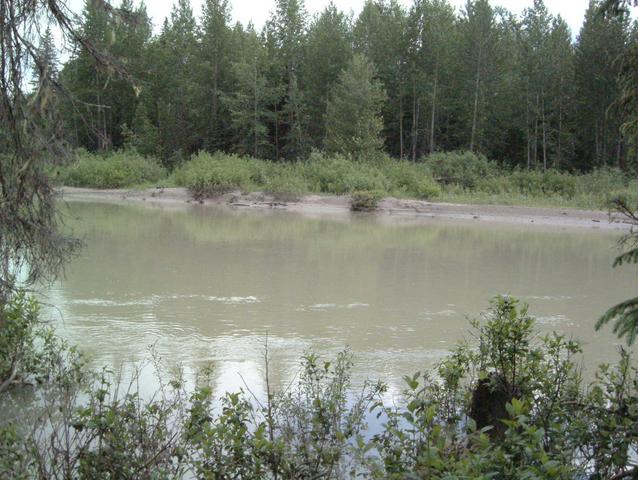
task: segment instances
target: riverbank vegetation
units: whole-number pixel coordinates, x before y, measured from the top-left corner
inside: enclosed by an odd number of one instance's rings
[[[14,478],[288,478],[531,478],[554,479],[592,478],[630,478],[637,471],[632,459],[638,445],[638,371],[629,355],[622,351],[618,366],[601,366],[593,382],[583,382],[577,358],[580,351],[578,343],[557,334],[539,337],[526,307],[510,297],[498,297],[482,317],[472,322],[472,338],[462,342],[431,371],[405,376],[405,389],[400,399],[387,400],[385,384],[373,381],[355,387],[350,381],[351,355],[346,351],[332,361],[308,352],[300,362],[298,379],[287,389],[273,391],[269,385],[263,397],[249,390],[237,392],[214,392],[205,371],[200,374],[196,387],[189,389],[181,375],[170,377],[150,400],[141,398],[133,380],[129,389],[106,372],[86,376],[81,384],[57,380],[48,385],[47,397],[31,411],[17,413],[16,419],[0,426],[0,474]],[[155,361],[155,366],[165,377],[166,368]],[[267,376],[269,361],[266,348],[264,362]],[[13,406],[4,396],[5,408]],[[22,309],[23,298],[16,301]]]
[[[111,154],[95,154],[80,152],[76,161],[68,165],[52,167],[48,171],[58,185],[97,188],[127,188],[145,186],[179,186],[188,188],[197,199],[237,190],[270,194],[280,201],[295,201],[308,194],[359,195],[379,199],[385,196],[459,202],[555,206],[606,209],[614,198],[623,197],[631,202],[638,201],[638,182],[617,169],[604,167],[585,174],[572,174],[551,169],[547,170],[505,169],[483,156],[467,151],[431,154],[415,162],[396,160],[380,154],[364,158],[314,152],[303,162],[276,162],[229,154],[200,152],[169,174],[158,161],[130,150]]]

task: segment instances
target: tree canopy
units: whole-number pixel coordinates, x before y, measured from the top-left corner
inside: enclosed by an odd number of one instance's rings
[[[86,38],[123,58],[140,90],[112,80],[111,72],[89,61],[80,41],[75,54],[61,68],[61,85],[87,104],[104,106],[87,110],[88,122],[79,121],[76,115],[64,115],[65,138],[73,145],[93,150],[119,148],[127,144],[129,131],[144,153],[159,156],[169,168],[200,150],[248,153],[265,159],[292,160],[305,157],[314,149],[326,148],[329,93],[355,55],[365,55],[374,68],[374,76],[387,95],[381,106],[383,150],[391,156],[417,161],[430,152],[469,149],[512,167],[588,171],[605,165],[631,170],[637,166],[632,130],[633,91],[624,84],[631,81],[632,62],[617,60],[638,47],[630,19],[602,13],[620,11],[609,2],[592,0],[580,32],[571,32],[563,18],[550,12],[542,0],[536,0],[520,17],[485,0],[469,0],[458,13],[448,0],[417,0],[408,10],[395,0],[367,0],[359,16],[350,16],[331,4],[321,13],[310,17],[302,0],[280,0],[263,29],[232,24],[228,1],[206,0],[200,12],[194,11],[188,0],[180,0],[157,34],[153,34],[144,8],[122,3],[139,18],[135,24],[121,24],[111,43],[88,2],[84,13]],[[615,2],[621,8],[630,2]]]

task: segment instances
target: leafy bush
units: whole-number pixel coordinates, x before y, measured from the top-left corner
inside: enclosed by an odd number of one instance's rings
[[[497,166],[495,162],[488,160],[485,156],[468,151],[459,151],[455,152],[445,152],[431,154],[423,159],[424,164],[428,166],[435,178],[439,181],[445,184],[458,184],[464,188],[473,189],[480,180],[496,174],[497,170]]]
[[[334,362],[323,361],[311,352],[303,356],[298,383],[281,393],[270,393],[266,404],[257,409],[243,394],[225,394],[222,399],[222,414],[214,414],[214,400],[211,389],[205,385],[192,395],[185,430],[195,474],[199,478],[349,478],[352,470],[346,467],[357,458],[354,452],[355,440],[361,436],[365,427],[365,415],[382,389],[381,385],[364,385],[361,395],[353,398],[349,393],[352,359],[348,352],[340,353]]]
[[[638,430],[634,427],[638,414],[638,372],[629,365],[628,357],[624,354],[617,370],[603,366],[593,388],[583,389],[579,369],[573,359],[580,351],[578,344],[558,334],[539,338],[535,331],[533,318],[512,298],[498,297],[481,321],[473,321],[475,343],[462,343],[430,374],[417,374],[406,378],[405,407],[380,407],[388,419],[383,430],[373,440],[376,451],[369,464],[374,478],[554,478],[558,479],[589,478],[594,472],[602,478],[611,478],[629,467],[628,453],[638,447]],[[619,406],[629,397],[631,405]]]
[[[307,181],[311,190],[320,193],[330,193],[340,195],[351,193],[360,190],[387,190],[387,181],[379,170],[364,162],[356,162],[343,156],[337,155],[328,157],[314,151],[310,157],[301,167],[302,174]]]
[[[428,176],[424,176],[419,180],[414,189],[409,191],[409,194],[413,192],[416,198],[423,199],[427,200],[439,197],[441,193],[441,188],[432,178]]]
[[[513,187],[514,191],[523,195],[533,196],[554,195],[560,196],[567,199],[573,198],[577,190],[577,181],[575,176],[553,170],[542,171],[538,170],[516,170],[509,175],[509,179]]]
[[[265,193],[272,195],[277,200],[287,202],[297,201],[309,190],[304,179],[289,170],[281,170],[277,172],[270,172],[265,180],[263,189]]]
[[[246,189],[256,180],[262,180],[264,176],[262,167],[258,161],[243,157],[221,153],[210,154],[206,152],[200,152],[182,167],[174,172],[173,179],[177,185],[186,187],[197,197],[208,197],[228,192],[237,189]]]
[[[421,163],[413,163],[405,161],[398,161],[387,158],[379,165],[387,177],[393,193],[423,199],[429,199],[438,197],[441,192],[440,186],[433,179],[429,168],[425,165]]]
[[[77,350],[69,346],[55,335],[54,330],[39,319],[40,309],[38,302],[23,291],[15,292],[6,304],[0,304],[0,326],[2,330],[0,337],[0,394],[16,385],[31,384],[39,384],[50,382],[68,383],[81,380],[83,361]]]
[[[162,391],[161,398],[144,401],[136,391],[120,396],[109,375],[104,373],[89,390],[88,401],[74,411],[72,428],[69,433],[77,449],[76,463],[67,464],[67,473],[78,472],[80,478],[180,478],[186,473],[184,454],[179,436],[182,426],[173,422],[181,420],[184,397],[180,382],[170,382]]]
[[[603,167],[585,175],[577,176],[578,182],[578,193],[582,195],[596,196],[600,205],[605,207],[609,206],[614,198],[622,196],[632,201],[638,200],[638,181],[632,179],[620,170],[615,168]]]
[[[119,151],[104,155],[92,154],[84,152],[80,153],[78,160],[74,163],[66,166],[58,167],[53,170],[54,180],[58,183],[68,186],[94,188],[124,188],[151,182],[156,182],[166,177],[166,171],[159,163],[150,158],[144,157],[132,151]]]
[[[352,211],[371,211],[376,209],[380,200],[383,198],[382,192],[374,191],[359,191],[351,194],[351,201],[350,205]]]
[[[514,193],[518,193],[517,189],[512,181],[510,176],[498,175],[500,176],[494,176],[481,179],[477,182],[475,191],[487,193],[493,195],[505,195]]]
[[[587,181],[585,185],[581,185],[581,188],[584,187],[588,190],[592,190],[596,192],[610,192],[624,190],[628,185],[629,181],[629,177],[619,169],[608,167],[602,167],[580,177]]]

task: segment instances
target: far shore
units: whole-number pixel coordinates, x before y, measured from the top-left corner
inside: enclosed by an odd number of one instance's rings
[[[428,201],[388,197],[382,200],[376,210],[370,213],[383,219],[393,219],[412,220],[423,223],[430,219],[517,225],[531,225],[562,228],[583,228],[613,230],[627,230],[631,228],[631,223],[620,216],[610,216],[609,212],[568,208],[553,208],[514,206],[441,203]],[[237,191],[202,200],[196,200],[186,188],[116,189],[109,190],[67,187],[61,187],[60,191],[64,200],[77,201],[90,201],[114,203],[125,203],[132,202],[154,204],[162,204],[225,205],[232,208],[243,209],[280,209],[314,215],[350,215],[350,198],[346,196],[331,196],[309,195],[293,201],[283,201],[258,192],[246,194]]]

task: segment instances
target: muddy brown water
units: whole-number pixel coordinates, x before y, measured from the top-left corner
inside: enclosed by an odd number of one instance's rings
[[[397,393],[402,387],[402,376],[431,366],[469,332],[468,317],[476,317],[496,294],[511,294],[528,303],[542,333],[555,330],[583,340],[585,369],[616,359],[620,342],[608,331],[594,332],[596,318],[611,304],[636,295],[638,280],[636,268],[612,269],[619,232],[426,221],[419,224],[399,220],[390,222],[370,215],[311,218],[288,212],[241,211],[214,207],[157,207],[70,202],[66,219],[68,226],[85,241],[86,248],[68,267],[65,278],[51,289],[44,299],[57,307],[49,312],[64,336],[87,352],[94,365],[130,367],[148,358],[150,344],[169,365],[182,365],[189,373],[211,363],[218,391],[238,390],[246,380],[256,391],[264,388],[263,352],[267,338],[273,384],[284,385],[296,376],[300,355],[311,349],[329,359],[347,346],[354,356],[353,380],[358,384],[365,378],[382,379]],[[154,389],[154,378],[145,375],[143,388]]]

